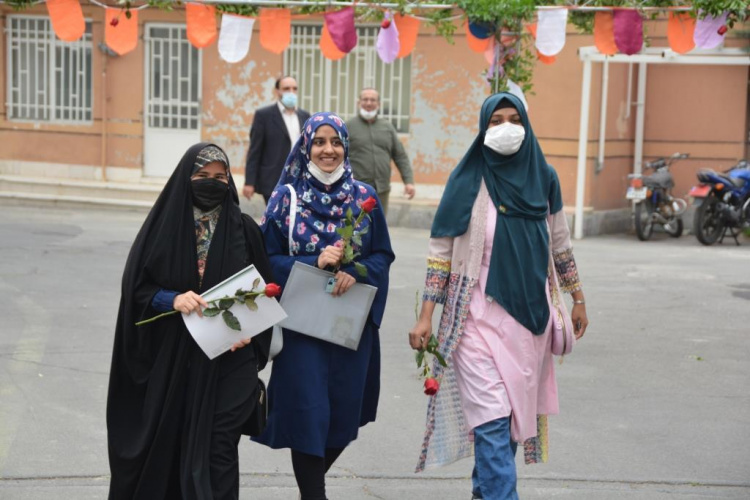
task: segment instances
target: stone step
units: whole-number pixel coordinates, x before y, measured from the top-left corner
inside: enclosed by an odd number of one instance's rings
[[[0,197],[18,199],[23,198],[42,201],[54,201],[96,204],[117,206],[150,207],[159,195],[163,186],[152,184],[93,181],[47,178],[37,178],[12,175],[0,175]]]

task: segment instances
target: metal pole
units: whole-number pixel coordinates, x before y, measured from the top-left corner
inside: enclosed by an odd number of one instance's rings
[[[574,227],[574,239],[583,239],[584,221],[584,200],[586,180],[586,169],[590,100],[590,96],[592,65],[590,59],[586,58],[583,62],[583,74],[580,121],[578,157],[577,180],[576,201]]]

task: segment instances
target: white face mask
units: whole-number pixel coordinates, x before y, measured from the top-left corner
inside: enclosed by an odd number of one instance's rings
[[[368,111],[363,108],[360,107],[359,112],[360,116],[365,120],[372,120],[376,117],[378,113],[378,109],[376,109],[372,111]]]
[[[525,137],[525,130],[523,126],[505,122],[503,124],[489,128],[485,134],[484,144],[494,151],[502,155],[510,155],[516,153],[520,148]]]
[[[332,172],[328,173],[319,168],[314,162],[310,161],[308,164],[308,170],[312,176],[325,185],[329,186],[333,184],[343,176],[345,171],[344,166],[344,162],[341,162]]]

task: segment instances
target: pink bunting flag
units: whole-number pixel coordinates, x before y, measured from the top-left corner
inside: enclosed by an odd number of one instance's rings
[[[627,55],[631,55],[639,52],[643,45],[643,20],[640,13],[636,10],[632,9],[618,9],[614,11],[613,22],[614,36],[616,45],[619,51]]]
[[[393,21],[391,12],[388,11],[381,25],[376,44],[377,53],[382,61],[388,64],[392,63],[396,59],[400,49],[400,44],[398,30],[395,22]]]
[[[712,49],[718,47],[724,41],[725,34],[719,34],[719,29],[726,24],[727,16],[727,12],[723,12],[719,17],[708,16],[701,18],[699,14],[694,33],[694,40],[697,47],[703,49]]]
[[[337,48],[344,53],[349,53],[357,44],[358,39],[354,21],[354,11],[353,7],[348,7],[338,11],[325,14],[325,23],[332,39]]]

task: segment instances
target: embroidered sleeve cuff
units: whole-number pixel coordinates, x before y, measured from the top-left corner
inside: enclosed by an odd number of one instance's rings
[[[444,304],[446,299],[446,294],[447,284],[450,273],[450,260],[429,257],[427,264],[427,271],[425,283],[425,288],[423,296],[423,301],[432,301],[440,304]]]
[[[572,293],[582,289],[575,260],[571,249],[567,249],[553,254],[554,264],[559,278],[562,291],[568,293]]]

